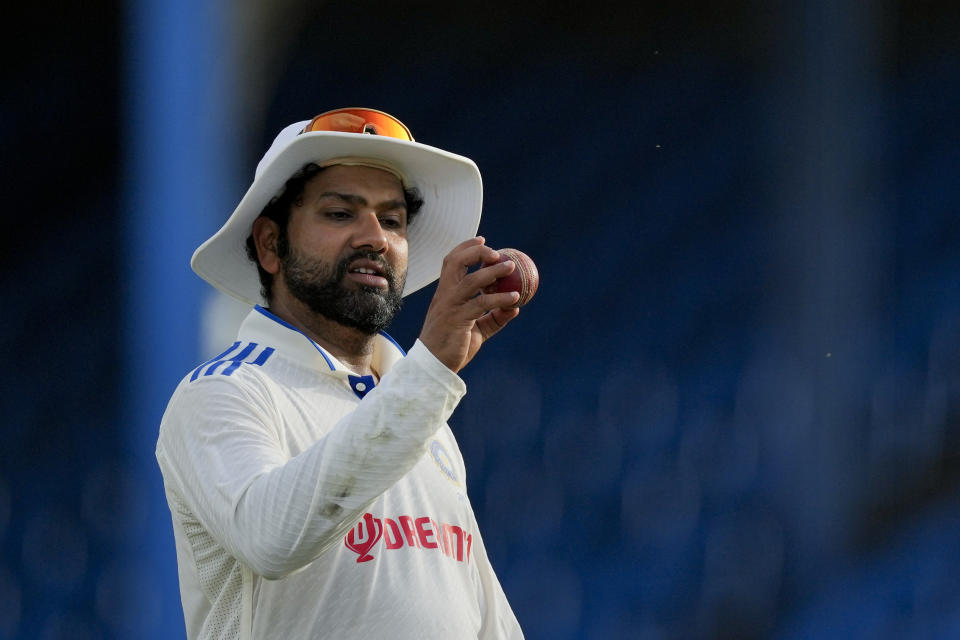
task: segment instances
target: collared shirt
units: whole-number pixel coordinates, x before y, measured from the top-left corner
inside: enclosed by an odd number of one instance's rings
[[[372,364],[382,379],[359,376],[292,326],[257,306],[243,323],[234,345],[189,373],[175,390],[161,424],[157,453],[173,521],[188,638],[522,638],[520,629],[488,561],[466,490],[465,469],[454,436],[445,423],[465,392],[465,384],[418,341],[407,355],[385,334],[377,335]]]

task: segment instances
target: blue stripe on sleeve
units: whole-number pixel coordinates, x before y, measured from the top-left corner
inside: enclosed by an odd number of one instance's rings
[[[192,373],[190,380],[191,382],[196,380],[200,374],[200,371],[206,366],[225,357],[239,346],[242,342],[236,341],[230,347],[220,354],[198,366]]]
[[[256,342],[251,342],[238,354],[228,360],[221,360],[212,364],[204,373],[205,376],[213,375],[219,366],[227,362],[232,362],[223,372],[224,375],[230,375],[235,369],[239,367],[242,361],[249,356],[258,346]]]
[[[270,356],[274,353],[275,349],[271,347],[266,347],[261,353],[256,360],[249,364],[261,366],[268,360]]]

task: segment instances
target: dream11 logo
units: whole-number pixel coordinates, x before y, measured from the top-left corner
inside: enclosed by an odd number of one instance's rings
[[[472,536],[459,526],[445,523],[440,523],[429,517],[414,518],[405,514],[395,518],[375,518],[371,513],[365,513],[363,517],[348,533],[344,539],[345,546],[358,555],[357,563],[367,562],[375,558],[370,552],[383,537],[385,550],[395,550],[404,547],[423,549],[438,549],[446,556],[456,561],[469,563],[469,558],[472,545]]]

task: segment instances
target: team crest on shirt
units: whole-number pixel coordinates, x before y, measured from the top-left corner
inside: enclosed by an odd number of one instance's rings
[[[455,484],[459,486],[460,482],[451,458],[448,453],[439,440],[436,439],[431,442],[430,449],[431,454],[434,461],[446,477]]]

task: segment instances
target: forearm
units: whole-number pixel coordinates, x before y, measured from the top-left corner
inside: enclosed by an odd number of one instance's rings
[[[184,446],[177,456],[166,455],[169,464],[177,468],[180,489],[205,526],[233,554],[259,574],[274,579],[301,568],[339,540],[371,503],[399,480],[419,461],[429,437],[448,419],[463,393],[462,383],[418,343],[367,396],[326,435],[294,458],[287,458],[259,438],[257,430],[240,430],[240,436],[228,427],[218,436],[223,442],[208,442],[206,446]],[[214,407],[214,411],[223,415],[225,408]]]
[[[428,440],[449,417],[461,397],[417,362],[404,360],[368,394],[355,410],[340,421],[332,431],[302,454],[256,479],[244,493],[235,509],[236,530],[258,542],[249,552],[266,575],[284,574],[302,567],[341,539],[369,505],[404,476],[421,458]],[[411,349],[413,359],[419,355]]]

